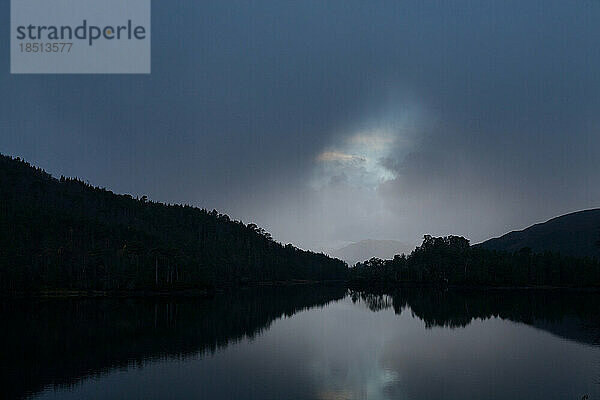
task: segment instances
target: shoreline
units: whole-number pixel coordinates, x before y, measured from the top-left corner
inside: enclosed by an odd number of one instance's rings
[[[65,289],[45,289],[26,292],[22,292],[0,293],[0,299],[37,299],[82,298],[141,298],[174,297],[212,298],[216,295],[234,290],[241,290],[266,287],[277,288],[295,286],[308,286],[312,285],[327,286],[347,286],[345,281],[323,281],[301,280],[293,280],[289,281],[266,281],[245,283],[237,285],[232,284],[213,287],[199,288],[165,289],[155,290],[156,289],[138,290],[113,290],[109,291],[97,290]]]
[[[548,291],[571,291],[594,292],[600,292],[600,287],[592,286],[562,286],[540,285],[505,285],[501,286],[489,285],[444,285],[432,283],[427,284],[405,283],[393,285],[385,284],[380,285],[376,284],[372,285],[367,285],[348,283],[347,288],[355,290],[383,290],[416,289],[460,290],[489,291],[529,291],[533,290]]]
[[[498,286],[476,285],[449,285],[425,284],[377,285],[359,285],[343,281],[325,281],[291,280],[293,281],[257,282],[247,283],[239,285],[227,285],[205,288],[170,289],[158,290],[120,290],[112,291],[90,290],[48,289],[26,292],[0,293],[0,299],[49,299],[86,298],[140,298],[181,297],[210,299],[220,294],[236,291],[259,288],[280,288],[294,286],[343,286],[348,290],[385,292],[406,289],[431,289],[443,291],[476,291],[480,292],[513,291],[554,291],[577,292],[600,292],[600,287],[546,286]]]

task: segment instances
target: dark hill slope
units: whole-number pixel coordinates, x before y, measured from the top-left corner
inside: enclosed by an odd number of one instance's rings
[[[491,239],[477,245],[492,250],[517,251],[525,247],[529,247],[535,252],[550,251],[577,257],[600,257],[600,249],[596,243],[600,238],[600,209],[592,209],[572,213],[554,218],[546,222],[537,224],[523,230],[510,232],[500,237]]]
[[[228,216],[188,206],[163,204],[116,194],[104,189],[93,187],[77,179],[57,179],[21,160],[0,155],[0,291],[51,288],[111,290],[161,289],[230,284],[251,281],[269,281],[299,279],[316,280],[343,279],[348,269],[342,261],[273,241],[270,235],[255,225],[230,220]]]

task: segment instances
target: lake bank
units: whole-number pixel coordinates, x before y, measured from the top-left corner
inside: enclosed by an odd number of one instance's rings
[[[311,285],[327,287],[336,287],[345,286],[345,281],[340,281],[291,280],[289,281],[277,281],[247,282],[236,285],[224,285],[212,287],[200,288],[187,288],[135,290],[113,290],[109,291],[95,290],[47,289],[25,292],[6,292],[0,294],[0,298],[45,298],[49,299],[72,298],[138,298],[161,297],[184,297],[211,298],[218,294],[250,288],[273,287],[309,286]]]

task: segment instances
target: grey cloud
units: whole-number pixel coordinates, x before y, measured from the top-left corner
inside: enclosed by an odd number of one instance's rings
[[[91,183],[164,201],[188,203],[229,212],[234,217],[264,225],[278,239],[312,247],[369,237],[416,241],[422,233],[460,233],[477,240],[566,212],[600,204],[599,167],[600,54],[598,50],[600,3],[589,1],[536,0],[526,1],[313,1],[153,2],[153,71],[152,76],[10,76],[7,61],[0,68],[0,151],[23,157],[55,174],[86,177]],[[325,151],[340,151],[344,138],[373,127],[387,129],[406,141],[389,145],[389,153],[376,164],[393,173],[374,190],[330,177],[319,191],[310,185],[315,173],[315,159]],[[0,4],[0,15],[8,21],[8,1]],[[0,41],[0,52],[8,54],[9,40]],[[8,24],[3,24],[0,33],[8,38]]]

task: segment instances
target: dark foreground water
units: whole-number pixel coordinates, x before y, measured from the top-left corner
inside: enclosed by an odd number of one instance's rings
[[[533,291],[463,292],[406,289],[386,296],[348,292],[343,288],[293,287],[258,290],[254,289],[220,295],[211,300],[189,299],[114,299],[10,301],[1,302],[0,384],[3,398],[84,399],[386,399],[580,399],[587,394],[590,399],[600,399],[600,295],[577,292],[562,293]]]

